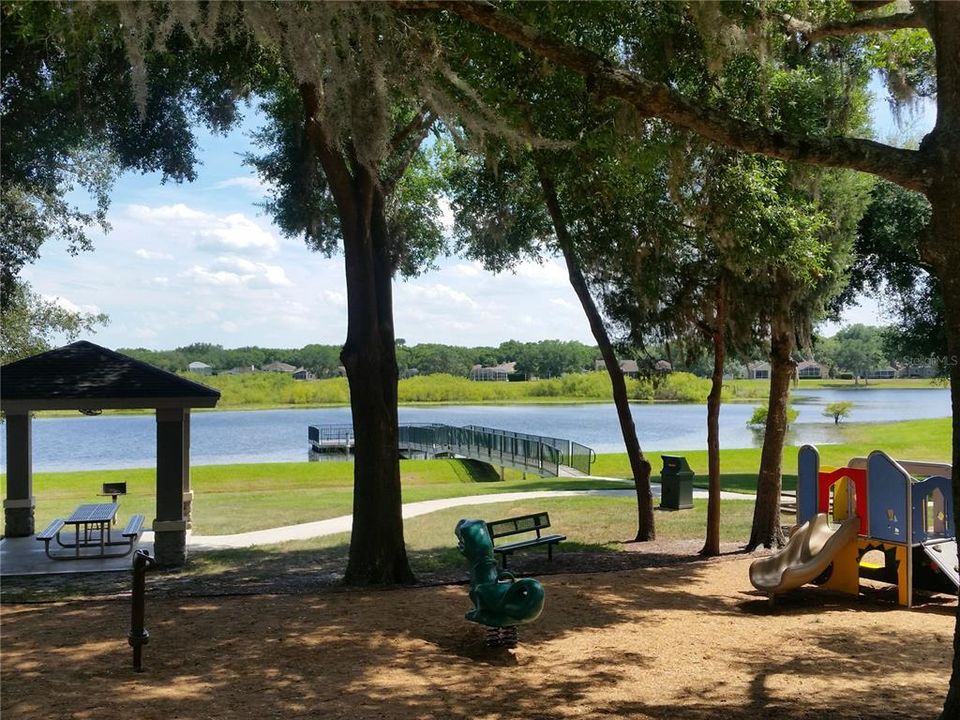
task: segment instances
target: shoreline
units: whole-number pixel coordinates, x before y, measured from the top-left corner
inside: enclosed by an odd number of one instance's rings
[[[414,401],[400,402],[397,407],[403,407],[496,406],[504,407],[517,405],[532,406],[606,405],[613,404],[613,398],[564,396],[556,397],[532,397],[528,396],[501,400],[482,400],[460,399],[429,401]],[[274,403],[229,405],[210,408],[194,408],[192,413],[244,412],[284,410],[305,410],[350,408],[350,402],[329,403]],[[859,391],[882,390],[949,390],[949,384],[886,385],[876,384],[869,385],[835,384],[828,381],[809,386],[793,388],[790,401],[802,399],[804,390],[850,390]],[[643,405],[674,405],[681,404],[706,406],[706,400],[694,401],[671,399],[630,399],[630,404]],[[759,395],[755,397],[734,397],[722,400],[722,404],[762,404],[768,398]],[[76,411],[53,410],[34,412],[36,419],[71,417],[76,416]],[[146,415],[154,413],[152,409],[107,410],[102,413],[106,416]]]

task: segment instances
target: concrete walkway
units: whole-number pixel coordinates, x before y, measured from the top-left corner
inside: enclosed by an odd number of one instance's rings
[[[198,551],[218,549],[240,548],[321,537],[350,531],[352,524],[352,514],[319,521],[231,535],[209,536],[191,535],[188,539],[188,549]],[[585,496],[616,497],[634,496],[635,492],[632,488],[621,490],[534,491],[475,495],[409,503],[402,505],[402,517],[407,519],[453,507],[522,501],[537,498],[555,498]],[[753,500],[755,496],[729,492],[721,492],[721,499]],[[707,491],[694,489],[694,498],[707,498]],[[652,484],[654,498],[660,497],[661,491],[659,484]],[[144,533],[144,541],[153,539]]]
[[[110,559],[92,558],[73,562],[55,561],[45,555],[42,544],[32,537],[26,538],[8,538],[0,540],[0,576],[34,575],[129,571],[131,556]],[[188,535],[188,546],[191,551],[240,548],[315,538],[350,531],[352,523],[351,514],[325,520],[233,535],[209,536]],[[524,501],[532,499],[582,496],[625,497],[633,496],[635,492],[631,482],[620,479],[591,477],[590,479],[617,480],[631,487],[622,489],[516,492],[475,495],[416,502],[403,505],[402,514],[405,519],[453,507]],[[153,532],[144,531],[137,547],[152,552]],[[720,495],[724,499],[753,500],[755,496],[724,492]],[[658,484],[652,484],[653,497],[660,497],[661,489]],[[702,490],[694,490],[694,498],[705,498],[708,494]]]

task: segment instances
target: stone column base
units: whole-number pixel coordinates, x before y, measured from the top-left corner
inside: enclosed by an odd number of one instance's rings
[[[186,522],[186,529],[192,529],[192,509],[193,491],[185,491],[183,494],[183,516]]]
[[[182,521],[155,521],[153,526],[154,532],[154,556],[159,567],[179,567],[184,565],[187,557],[186,538],[186,523]]]
[[[5,506],[4,511],[5,518],[4,537],[28,537],[35,534],[35,526],[34,507],[32,505],[25,507],[13,507]]]

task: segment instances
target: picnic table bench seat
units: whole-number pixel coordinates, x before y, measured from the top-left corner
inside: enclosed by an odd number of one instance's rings
[[[121,535],[126,538],[137,537],[141,532],[146,517],[142,514],[136,514],[131,517]]]
[[[45,545],[45,552],[49,555],[49,545],[50,541],[56,538],[59,532],[64,527],[65,521],[59,518],[54,520],[40,533],[35,536],[38,541],[43,541]]]
[[[542,530],[551,527],[548,512],[542,512],[487,522],[487,528],[492,540],[527,533],[535,532],[535,537],[526,538],[515,542],[494,546],[493,551],[501,556],[504,568],[507,568],[507,559],[510,554],[517,550],[543,545],[547,545],[548,559],[552,559],[552,550],[554,545],[566,540],[566,536],[557,534],[543,535]]]

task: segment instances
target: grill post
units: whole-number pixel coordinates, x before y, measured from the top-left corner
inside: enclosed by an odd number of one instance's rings
[[[149,642],[149,633],[144,626],[145,616],[145,578],[147,570],[154,566],[156,560],[145,550],[137,550],[133,559],[133,583],[131,599],[131,628],[128,638],[128,643],[133,647],[133,667],[136,672],[142,672],[142,647]]]

